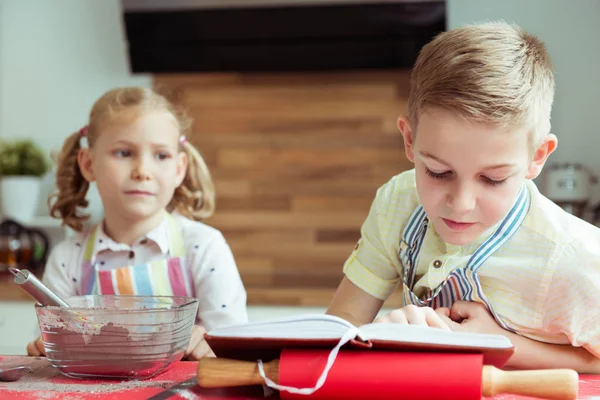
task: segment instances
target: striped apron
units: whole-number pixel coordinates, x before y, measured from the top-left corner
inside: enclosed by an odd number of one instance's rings
[[[131,265],[109,270],[99,269],[92,259],[92,255],[98,229],[93,230],[85,244],[85,249],[81,269],[79,294],[124,295],[188,296],[193,296],[194,294],[190,270],[185,261],[185,251],[183,239],[179,225],[172,215],[167,214],[167,221],[169,245],[167,257],[142,264]]]
[[[485,305],[498,323],[505,329],[510,330],[494,311],[483,292],[477,271],[493,253],[506,243],[519,228],[528,212],[530,199],[528,189],[523,185],[515,202],[512,207],[493,234],[472,254],[465,268],[458,268],[451,272],[438,287],[429,291],[421,298],[413,293],[419,253],[426,233],[428,221],[425,212],[421,204],[414,210],[403,233],[399,253],[403,268],[403,305],[429,306],[433,308],[444,307],[450,308],[454,302],[460,300],[477,302]]]

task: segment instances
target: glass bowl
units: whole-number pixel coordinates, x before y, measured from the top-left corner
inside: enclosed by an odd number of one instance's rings
[[[159,296],[95,295],[73,297],[65,299],[72,307],[68,308],[36,305],[36,312],[48,361],[64,375],[76,378],[146,379],[156,375],[168,368],[174,362],[181,360],[188,346],[195,321],[198,307],[198,299],[189,297]]]

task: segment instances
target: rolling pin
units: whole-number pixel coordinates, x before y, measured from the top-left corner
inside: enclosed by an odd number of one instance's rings
[[[482,354],[363,351],[347,350],[340,351],[322,387],[310,395],[290,393],[284,390],[280,391],[280,399],[343,399],[347,400],[371,398],[383,399],[442,400],[480,400],[482,396],[489,397],[500,394],[511,394],[555,400],[577,400],[579,379],[577,372],[567,369],[505,371],[492,366],[484,365]],[[263,364],[265,375],[276,384],[298,388],[313,388],[324,369],[329,350],[283,349],[280,358]],[[217,358],[203,358],[198,362],[197,379],[199,386],[207,388],[257,385],[264,384],[256,362]]]

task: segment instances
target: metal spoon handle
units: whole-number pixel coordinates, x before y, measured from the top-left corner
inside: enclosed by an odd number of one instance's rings
[[[26,269],[22,270],[15,268],[9,268],[9,271],[15,276],[14,281],[18,285],[38,302],[43,306],[51,306],[70,307],[68,303],[42,283],[36,276]]]

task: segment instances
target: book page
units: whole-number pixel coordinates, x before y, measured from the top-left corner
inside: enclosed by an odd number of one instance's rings
[[[269,320],[251,322],[246,324],[232,325],[211,330],[208,335],[218,337],[257,338],[307,339],[340,339],[347,331],[354,326],[347,321],[339,317],[323,314],[309,314],[303,316],[287,317]]]
[[[453,332],[426,326],[400,324],[386,323],[374,323],[361,326],[359,329],[359,338],[363,340],[381,340],[411,343],[433,344],[440,345],[454,346],[462,348],[479,348],[483,347],[488,348],[496,348],[500,349],[511,348],[512,344],[509,339],[502,335],[483,334],[463,332]]]

